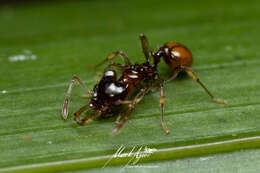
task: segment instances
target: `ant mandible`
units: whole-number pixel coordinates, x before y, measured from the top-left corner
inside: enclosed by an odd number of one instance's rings
[[[160,89],[161,124],[166,134],[170,132],[168,129],[164,120],[164,107],[165,97],[163,87],[164,82],[174,79],[180,72],[185,72],[195,80],[203,88],[213,101],[219,103],[228,104],[225,100],[215,98],[199,79],[197,75],[189,68],[192,64],[192,55],[189,49],[185,46],[179,43],[173,42],[168,42],[161,46],[158,51],[154,52],[149,49],[148,40],[144,34],[140,34],[139,39],[140,37],[143,52],[147,62],[140,64],[132,64],[128,58],[122,51],[118,51],[111,54],[103,61],[99,64],[95,66],[95,68],[108,61],[110,63],[107,67],[101,80],[94,86],[93,91],[90,91],[83,83],[80,78],[74,75],[70,84],[68,90],[62,111],[63,118],[67,120],[68,114],[68,104],[73,84],[78,81],[81,86],[87,90],[90,98],[90,102],[82,107],[74,113],[74,119],[79,125],[83,125],[93,118],[100,117],[106,117],[113,112],[114,108],[120,105],[129,105],[120,112],[116,119],[117,126],[112,132],[113,134],[118,132],[128,120],[136,106],[137,103],[141,101],[145,94],[154,89]],[[161,58],[166,62],[173,72],[168,79],[164,79],[160,78],[157,68]],[[81,114],[89,108],[94,109],[94,114],[88,115],[84,118],[80,118]],[[118,56],[122,57],[124,61],[124,64],[114,63],[113,59]],[[120,77],[117,77],[116,71],[111,69],[112,66],[122,73]],[[120,122],[121,117],[126,114],[123,120]],[[152,57],[153,59],[153,63],[149,62]],[[134,96],[135,91],[139,92]],[[130,97],[134,97],[132,101]]]

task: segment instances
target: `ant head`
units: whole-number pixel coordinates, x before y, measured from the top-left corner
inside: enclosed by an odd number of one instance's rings
[[[189,67],[192,65],[193,60],[191,52],[187,47],[179,43],[173,42],[167,42],[155,53],[153,53],[153,56],[158,59],[159,57],[163,57],[164,61],[169,65],[172,70],[180,66],[184,66]]]
[[[163,47],[165,48],[163,49],[168,49],[167,52],[168,53],[166,58],[169,58],[173,60],[173,59],[177,60],[179,64],[185,66],[189,67],[193,64],[192,63],[193,60],[191,51],[185,46],[179,43],[173,42],[167,42]]]

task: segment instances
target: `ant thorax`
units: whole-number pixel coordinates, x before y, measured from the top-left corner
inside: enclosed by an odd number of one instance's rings
[[[148,62],[141,64],[136,64],[132,65],[125,69],[122,75],[119,79],[119,81],[121,81],[124,83],[126,83],[134,85],[138,85],[143,82],[151,82],[158,78],[158,72],[156,66],[152,65]]]

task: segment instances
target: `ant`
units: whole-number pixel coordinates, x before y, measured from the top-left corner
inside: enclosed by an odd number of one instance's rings
[[[170,131],[168,129],[164,120],[164,110],[165,96],[163,88],[164,83],[173,79],[181,72],[185,72],[190,76],[203,88],[213,101],[220,103],[227,104],[226,100],[218,99],[215,98],[199,79],[197,75],[189,68],[192,64],[193,59],[190,50],[185,46],[179,43],[173,42],[168,42],[161,46],[158,51],[154,52],[150,50],[147,38],[143,33],[139,37],[141,41],[142,50],[146,59],[146,62],[139,64],[132,64],[126,54],[121,51],[118,51],[108,55],[106,59],[93,68],[97,68],[107,61],[111,63],[107,67],[101,80],[94,86],[93,91],[90,91],[83,83],[80,78],[74,75],[70,84],[68,90],[62,111],[63,118],[67,120],[68,112],[68,104],[73,84],[78,81],[81,86],[86,89],[89,94],[90,102],[82,107],[74,113],[74,119],[79,125],[83,125],[92,119],[98,117],[108,117],[109,114],[113,113],[113,109],[121,105],[128,105],[125,109],[121,110],[116,119],[117,127],[111,132],[114,134],[120,130],[128,120],[136,106],[148,92],[155,89],[160,89],[161,126],[167,135]],[[171,69],[172,73],[168,79],[163,79],[159,76],[157,67],[161,57]],[[81,114],[89,108],[94,109],[94,114],[88,115],[84,118],[80,118]],[[124,64],[114,63],[113,59],[119,56],[124,59]],[[117,72],[109,67],[114,67],[122,73],[120,77],[117,77]],[[119,121],[124,114],[126,114],[123,120]],[[153,58],[153,63],[149,62]],[[130,97],[133,97],[132,101]]]

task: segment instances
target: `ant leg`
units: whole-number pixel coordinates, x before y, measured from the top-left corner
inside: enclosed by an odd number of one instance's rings
[[[86,110],[88,109],[89,105],[86,105],[84,106],[78,110],[78,111],[74,113],[74,122],[75,120],[78,125],[83,125],[87,123],[92,120],[92,119],[101,115],[100,113],[88,116],[87,114],[83,119],[80,119],[80,115]],[[80,121],[78,120],[79,118],[80,120]]]
[[[87,90],[90,95],[91,95],[91,91],[87,88],[78,76],[74,75],[69,86],[66,97],[64,103],[62,110],[62,115],[64,119],[67,119],[68,115],[68,109],[70,94],[71,96],[72,87],[76,80],[79,82],[81,86]]]
[[[116,134],[124,125],[128,120],[131,114],[135,107],[135,105],[131,105],[127,112],[128,112],[128,113],[125,118],[126,119],[122,120],[123,121],[119,124],[117,126],[112,132],[112,134]]]
[[[133,102],[130,100],[124,100],[122,101],[118,101],[114,103],[118,105],[121,104],[131,104]]]
[[[131,65],[131,64],[129,60],[129,59],[125,53],[121,51],[117,51],[115,52],[114,52],[107,56],[105,60],[104,60],[100,63],[94,66],[94,68],[96,68],[102,65],[106,62],[108,61],[112,61],[113,59],[119,55],[123,58],[126,65]]]
[[[91,95],[87,94],[82,94],[80,97],[84,99],[90,99],[91,97]]]
[[[150,61],[149,50],[149,43],[147,38],[144,34],[140,34],[139,37],[141,41],[142,49],[148,63]]]
[[[123,72],[125,68],[125,66],[117,63],[112,62],[107,66],[106,70],[107,70],[112,66],[116,67],[120,72]]]
[[[82,126],[89,122],[90,121],[96,116],[92,115],[91,116],[87,116],[80,121],[82,122],[78,122],[77,120],[77,124],[82,125]]]
[[[121,113],[117,116],[115,123],[118,124],[119,124],[120,120],[122,116],[123,112],[119,112]]]
[[[168,82],[176,78],[179,73],[181,70],[178,70],[174,71],[172,75],[168,78],[163,81]]]
[[[118,124],[119,124],[121,118],[123,113],[128,110],[125,109],[121,111],[117,117],[115,123]],[[133,102],[129,100],[123,100],[125,101],[119,101],[115,103],[117,104],[130,104]]]
[[[161,114],[161,123],[162,127],[166,134],[169,134],[170,132],[168,129],[164,120],[164,109],[165,97],[163,89],[163,86],[161,82],[160,87],[160,100]]]
[[[88,109],[89,105],[87,105],[89,104],[85,105],[79,109],[79,110],[74,113],[74,122],[75,120],[78,124],[78,119],[79,119],[81,114],[86,110]]]
[[[125,109],[121,111],[117,117],[115,123],[118,124],[119,124],[121,118],[123,114],[123,113],[127,111],[126,109]]]
[[[195,81],[201,85],[201,86],[207,93],[212,99],[214,101],[218,103],[227,104],[227,101],[222,99],[218,99],[214,97],[211,93],[206,87],[200,80],[196,74],[190,69],[187,67],[182,67],[183,71],[187,72],[188,75],[192,77]]]
[[[135,107],[137,103],[141,101],[144,96],[150,89],[151,88],[145,88],[147,89],[142,89],[135,97],[133,101],[129,104],[127,112],[128,112],[128,113],[122,122],[119,124],[117,126],[112,132],[112,134],[114,134],[118,132],[124,125],[128,120],[131,115],[131,114]]]
[[[101,72],[96,72],[96,74],[100,77],[104,76],[103,75],[103,73]]]

